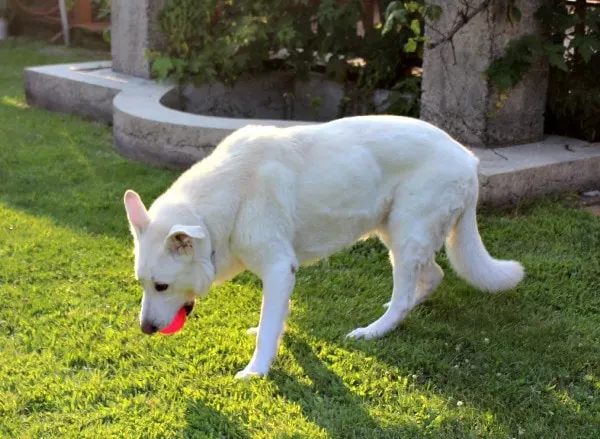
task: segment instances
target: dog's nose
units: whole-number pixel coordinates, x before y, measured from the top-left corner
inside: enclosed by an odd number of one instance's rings
[[[158,329],[158,327],[153,324],[149,322],[143,322],[141,325],[141,329],[143,333],[147,334],[151,334],[155,333]]]

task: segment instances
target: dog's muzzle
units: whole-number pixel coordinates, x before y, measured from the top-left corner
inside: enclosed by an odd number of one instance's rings
[[[144,321],[141,325],[141,329],[144,334],[150,335],[156,333],[160,328],[152,322],[148,321]],[[195,301],[186,302],[183,306],[185,310],[187,317],[191,314],[195,305]]]
[[[154,323],[147,322],[143,322],[141,325],[141,329],[144,334],[149,334],[147,335],[153,334],[158,331],[158,327],[153,324]]]

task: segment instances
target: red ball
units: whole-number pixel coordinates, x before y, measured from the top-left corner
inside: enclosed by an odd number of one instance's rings
[[[158,331],[162,334],[172,334],[178,332],[183,326],[186,320],[187,314],[184,306],[177,312],[172,321],[168,326]]]

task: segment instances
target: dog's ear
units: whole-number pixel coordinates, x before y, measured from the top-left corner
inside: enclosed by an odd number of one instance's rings
[[[127,190],[124,195],[124,203],[130,225],[132,230],[132,234],[137,238],[141,235],[148,225],[150,220],[149,219],[148,213],[139,195],[134,190]]]
[[[169,251],[174,252],[180,255],[193,256],[196,244],[195,241],[203,239],[206,237],[206,233],[203,227],[199,226],[174,225],[171,229],[165,240],[165,245]]]

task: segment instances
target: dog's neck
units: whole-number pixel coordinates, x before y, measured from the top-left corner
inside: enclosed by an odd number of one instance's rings
[[[215,279],[214,284],[219,284],[229,280],[238,274],[245,270],[245,268],[239,260],[233,256],[226,241],[225,243],[219,243],[213,247],[211,255],[211,260],[215,270]]]
[[[227,281],[244,270],[243,264],[234,257],[231,252],[229,246],[229,237],[230,233],[222,222],[215,221],[214,223],[209,221],[203,216],[196,212],[192,212],[197,224],[201,224],[205,229],[209,237],[211,245],[211,254],[210,259],[215,271],[215,283],[218,284]]]

